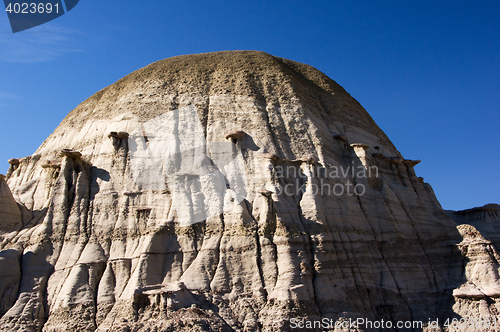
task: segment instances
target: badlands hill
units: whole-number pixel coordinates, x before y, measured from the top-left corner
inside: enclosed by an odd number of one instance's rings
[[[333,324],[364,318],[373,321],[423,321],[409,330],[440,330],[428,323],[438,320],[442,328],[447,319],[499,319],[499,205],[457,212],[443,211],[430,186],[414,174],[418,161],[403,157],[359,103],[334,81],[310,66],[255,51],[238,51],[182,56],[162,60],[136,71],[90,97],[73,110],[32,156],[10,160],[10,170],[0,180],[0,331],[293,331],[299,320],[306,323],[325,318],[334,323],[320,330],[336,330]],[[369,331],[369,326],[360,325],[350,330]]]

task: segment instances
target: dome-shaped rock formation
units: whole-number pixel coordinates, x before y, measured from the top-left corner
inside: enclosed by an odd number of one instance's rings
[[[500,292],[496,249],[473,228],[461,227],[441,208],[430,186],[416,176],[413,168],[418,162],[404,158],[359,103],[334,81],[310,66],[251,50],[182,56],[159,61],[136,71],[93,95],[71,112],[32,156],[16,160],[0,183],[0,331],[281,331],[323,320],[332,324],[321,329],[334,331],[334,324],[363,318],[375,321],[421,321],[425,325],[432,321],[466,317],[470,307],[484,306],[470,311],[474,317],[495,317],[494,305]],[[481,292],[480,274],[473,266],[481,266],[489,272],[488,292]],[[475,258],[466,265],[466,248],[474,248]],[[370,329],[360,323],[354,330]]]

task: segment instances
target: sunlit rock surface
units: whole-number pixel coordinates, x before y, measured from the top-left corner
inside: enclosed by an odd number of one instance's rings
[[[340,323],[361,317],[371,320],[441,322],[453,318],[498,318],[497,300],[500,295],[497,227],[498,207],[480,216],[443,211],[430,186],[415,174],[414,167],[419,161],[404,158],[368,114],[344,89],[313,67],[258,52],[237,51],[175,57],[157,62],[129,75],[92,96],[72,111],[32,156],[13,160],[5,179],[0,179],[0,331],[292,331],[291,318],[304,322],[325,319]]]

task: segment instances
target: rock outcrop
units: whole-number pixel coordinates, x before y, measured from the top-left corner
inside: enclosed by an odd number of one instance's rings
[[[422,321],[412,330],[432,329],[431,321],[459,318],[497,318],[496,303],[499,293],[495,218],[470,226],[465,219],[441,208],[430,185],[417,177],[413,168],[419,161],[405,159],[367,113],[342,87],[312,67],[259,52],[237,51],[175,57],[156,62],[129,75],[92,96],[72,111],[32,156],[13,160],[5,179],[0,179],[0,331],[283,331],[324,319],[332,324],[322,330],[341,331],[342,323],[362,318],[374,321]],[[371,330],[362,324],[350,330]]]

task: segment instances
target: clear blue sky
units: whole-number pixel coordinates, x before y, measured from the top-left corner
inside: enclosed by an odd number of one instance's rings
[[[128,0],[102,1],[82,0],[72,11],[47,24],[15,34],[11,32],[6,13],[0,13],[0,110],[1,122],[0,173],[6,173],[9,158],[31,155],[69,112],[90,95],[137,69],[161,59],[177,55],[225,50],[258,50],[314,66],[335,80],[362,104],[406,158],[423,160],[416,168],[416,173],[431,184],[445,209],[464,209],[500,201],[500,1],[238,1],[167,1],[163,0],[133,1]]]

